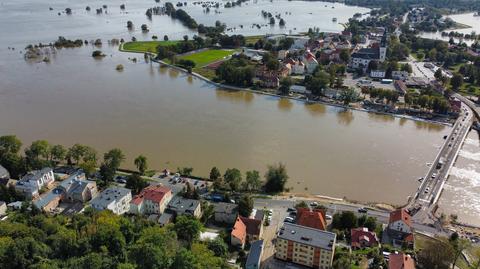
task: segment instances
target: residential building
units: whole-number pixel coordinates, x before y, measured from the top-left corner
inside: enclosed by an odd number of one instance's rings
[[[55,179],[52,168],[44,168],[42,169],[29,172],[16,183],[15,188],[16,190],[26,196],[26,198],[31,199],[38,197],[41,189],[44,187],[49,188],[53,183]]]
[[[308,208],[298,208],[297,211],[297,224],[303,226],[317,229],[322,230],[326,230],[325,212],[324,210],[316,209],[311,210]]]
[[[336,235],[337,234],[321,230],[290,223],[284,223],[284,225],[279,232],[275,244],[275,257],[281,260],[295,263],[314,268],[325,269],[330,269],[332,265],[336,241]]]
[[[456,98],[453,97],[449,99],[450,106],[452,111],[456,113],[459,113],[461,110],[461,104],[462,104],[460,100]]]
[[[278,72],[274,70],[269,70],[264,66],[263,66],[259,68],[255,71],[256,81],[260,83],[262,87],[271,88],[275,88],[279,87],[280,81]]]
[[[388,268],[391,269],[415,269],[415,262],[411,256],[401,253],[392,253],[389,255]]]
[[[37,208],[45,212],[50,213],[55,213],[55,210],[58,206],[62,198],[63,194],[63,193],[60,189],[56,188],[54,190],[50,191],[38,199],[33,202],[33,205]]]
[[[172,222],[173,220],[173,215],[165,212],[159,217],[158,222],[161,227],[162,227]]]
[[[303,63],[304,62],[307,73],[312,74],[317,67],[318,66],[318,62],[313,54],[309,51],[308,51],[304,57]]]
[[[135,195],[130,203],[130,213],[137,214],[162,214],[165,210],[166,207],[172,198],[172,193],[171,189],[161,185],[150,185],[145,188],[137,195]]]
[[[378,61],[380,57],[379,56],[379,49],[377,48],[363,48],[351,54],[351,59],[350,66],[355,69],[359,68],[366,69],[371,61]]]
[[[171,199],[170,203],[168,203],[167,207],[169,211],[173,212],[176,216],[183,215],[188,215],[200,218],[202,214],[200,201],[198,200],[184,198],[179,196],[175,196],[175,197]]]
[[[238,216],[235,223],[231,233],[231,244],[239,247],[243,248],[247,242],[251,242],[260,239],[262,235],[263,231],[263,218],[249,218]]]
[[[360,249],[364,248],[375,247],[379,245],[379,241],[375,232],[369,231],[368,228],[362,227],[358,227],[360,228],[355,228],[351,229],[351,245],[352,249]]]
[[[385,241],[389,241],[393,246],[404,246],[408,247],[413,248],[414,244],[413,228],[412,226],[411,217],[405,209],[401,208],[394,211],[390,213],[389,222],[385,233],[386,239]]]
[[[247,258],[245,265],[245,269],[259,269],[260,267],[261,259],[263,252],[263,240],[259,240],[252,242]]]
[[[70,176],[66,179],[61,182],[57,188],[61,190],[63,193],[62,201],[63,200],[70,202],[79,202],[83,203],[89,201],[95,197],[98,193],[97,186],[95,181],[86,180],[85,173],[75,173]]]
[[[232,224],[236,221],[238,213],[238,205],[230,203],[226,203],[220,202],[222,203],[215,203],[214,206],[214,218],[216,222],[221,223]]]
[[[132,199],[131,190],[126,188],[118,187],[110,187],[105,190],[99,195],[91,201],[92,207],[97,210],[111,210],[114,214],[121,215],[128,212],[130,208],[130,203]]]

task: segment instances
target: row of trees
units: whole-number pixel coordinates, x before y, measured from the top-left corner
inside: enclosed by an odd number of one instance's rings
[[[167,2],[166,4],[165,2],[165,11],[167,15],[171,16],[171,17],[179,20],[187,27],[192,29],[196,29],[198,26],[197,22],[187,13],[182,9],[180,9],[176,10],[174,6],[171,2]]]
[[[210,174],[210,178],[213,182],[213,189],[216,191],[229,191],[236,192],[240,191],[253,192],[258,192],[263,190],[269,193],[276,193],[284,191],[286,188],[286,184],[289,178],[287,173],[286,166],[281,163],[276,165],[268,166],[267,171],[264,176],[265,182],[262,181],[259,172],[255,170],[247,171],[245,174],[245,181],[243,178],[241,171],[236,168],[227,168],[222,178],[221,173],[217,167],[212,167]]]
[[[225,261],[229,250],[226,244],[221,238],[210,241],[202,242],[198,240],[203,227],[200,221],[190,217],[178,216],[175,223],[162,228],[142,218],[117,216],[108,211],[96,212],[88,210],[83,214],[79,214],[69,217],[59,215],[54,217],[42,215],[32,211],[22,210],[22,212],[11,214],[9,219],[0,223],[0,267],[21,269],[34,268],[55,269],[59,268],[100,269],[114,268],[123,269],[143,269],[166,268],[184,269],[197,268],[228,268]]]
[[[32,142],[24,151],[24,155],[19,153],[23,143],[14,135],[0,136],[0,164],[8,170],[13,178],[18,178],[30,170],[40,169],[44,167],[55,166],[62,163],[70,165],[75,165],[81,168],[90,176],[94,174],[98,165],[98,154],[96,150],[90,146],[79,144],[75,144],[71,147],[67,148],[62,145],[53,145],[45,140],[37,140]],[[125,159],[125,156],[120,149],[112,149],[104,154],[102,163],[100,167],[100,173],[106,181],[112,181],[115,173]],[[133,161],[139,173],[144,174],[148,168],[148,162],[146,156],[140,155]]]
[[[248,60],[243,56],[234,56],[229,60],[225,61],[215,70],[216,78],[217,82],[223,82],[227,84],[245,87],[251,86],[253,84],[253,80],[255,73],[253,66],[249,65]]]

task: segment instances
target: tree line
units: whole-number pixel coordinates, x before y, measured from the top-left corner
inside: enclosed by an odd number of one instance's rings
[[[203,241],[198,240],[200,233],[204,228],[200,221],[192,217],[178,216],[174,224],[170,224],[162,228],[147,220],[140,217],[130,216],[117,216],[109,211],[95,212],[89,208],[83,213],[69,217],[61,215],[51,216],[44,215],[35,210],[29,211],[24,206],[21,211],[10,214],[8,220],[0,222],[0,268],[35,269],[39,268],[46,269],[68,268],[72,269],[144,269],[167,268],[184,269],[197,268],[229,268],[226,263],[228,252],[228,246],[222,237],[213,240]]]

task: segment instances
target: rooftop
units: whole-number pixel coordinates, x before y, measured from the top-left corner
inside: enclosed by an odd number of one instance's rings
[[[17,182],[21,184],[21,182],[37,181],[38,180],[46,174],[53,172],[52,168],[47,167],[40,170],[37,170],[31,171],[21,178],[21,179]]]
[[[160,185],[150,185],[142,190],[139,194],[134,197],[132,201],[133,203],[138,204],[144,199],[152,201],[158,203],[160,203],[163,199],[171,190],[168,188],[164,186]]]
[[[200,207],[200,202],[199,200],[189,199],[177,196],[175,196],[168,205],[172,210],[181,210],[183,211],[190,210],[194,211],[199,205]]]
[[[278,237],[285,240],[297,242],[302,244],[324,249],[329,250],[333,250],[336,239],[336,234],[329,232],[299,225],[290,223],[284,223],[284,226],[280,230]]]
[[[214,206],[215,213],[222,213],[229,214],[233,214],[238,212],[238,205],[230,203],[227,203],[221,202],[219,203],[215,203]]]
[[[8,179],[10,178],[10,174],[9,173],[4,167],[0,165],[0,179]]]
[[[91,203],[99,206],[103,208],[105,208],[114,201],[116,202],[121,199],[132,192],[130,191],[132,190],[120,187],[110,187],[105,190],[99,195],[95,198],[93,199]]]
[[[245,266],[247,268],[258,268],[258,265],[260,261],[262,252],[263,244],[263,240],[256,240],[258,241],[254,241],[251,245],[249,254],[248,254]]]
[[[363,48],[352,54],[352,58],[356,58],[369,59],[374,60],[379,59],[379,49],[377,48]]]
[[[389,223],[392,223],[396,221],[401,220],[405,222],[408,226],[411,226],[411,217],[404,208],[402,208],[391,212],[390,213]]]
[[[389,259],[388,268],[391,269],[415,269],[415,263],[413,259],[410,255],[406,255],[402,253],[393,253],[389,255]]]
[[[326,230],[326,226],[327,226],[325,221],[324,216],[320,210],[315,210],[311,211],[310,209],[306,208],[299,208],[297,214],[298,214],[297,219],[297,224],[299,225],[308,227],[322,230]]]

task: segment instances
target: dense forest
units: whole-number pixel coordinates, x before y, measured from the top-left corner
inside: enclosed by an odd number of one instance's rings
[[[96,212],[90,210],[72,217],[62,216],[47,216],[33,210],[27,210],[26,204],[21,211],[10,215],[8,220],[0,222],[0,268],[33,269],[54,269],[58,268],[81,269],[128,269],[133,268],[142,269],[165,268],[187,269],[198,268],[228,268],[225,261],[228,249],[223,239],[219,238],[212,241],[200,242],[198,238],[203,227],[199,220],[185,216],[177,217],[177,223],[162,227],[139,217],[130,217],[118,216],[108,211]]]

